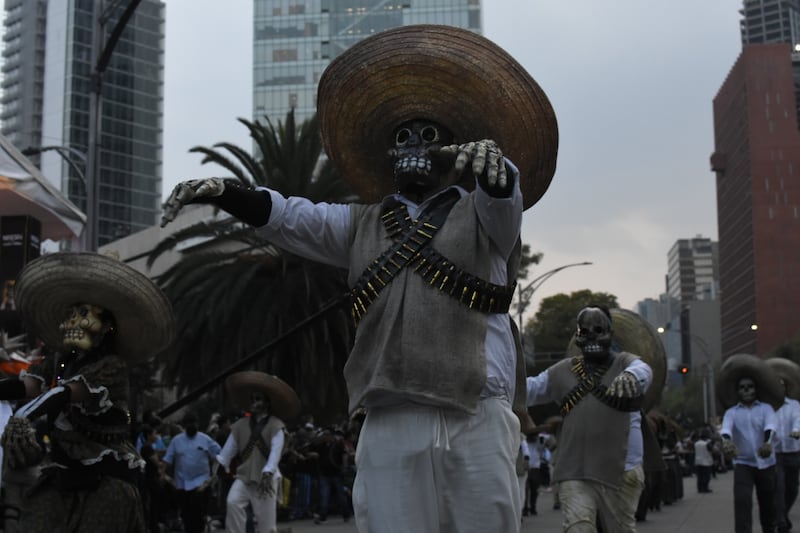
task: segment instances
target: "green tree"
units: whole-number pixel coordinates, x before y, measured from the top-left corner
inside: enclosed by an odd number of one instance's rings
[[[798,335],[779,346],[768,354],[767,357],[780,357],[791,360],[796,363],[800,364],[800,335]]]
[[[336,420],[346,412],[347,398],[342,370],[352,343],[353,325],[349,312],[342,297],[348,289],[345,271],[303,259],[283,251],[257,236],[250,228],[232,218],[198,224],[177,232],[157,245],[148,258],[150,265],[162,254],[183,243],[206,239],[203,245],[183,253],[181,259],[157,279],[176,310],[179,340],[162,361],[164,381],[175,384],[181,393],[199,388],[238,361],[278,339],[284,339],[247,367],[277,375],[295,387],[305,409],[322,422]],[[202,164],[215,164],[243,184],[269,187],[285,195],[303,196],[315,201],[353,201],[355,197],[327,160],[321,158],[322,148],[316,115],[299,126],[295,125],[294,112],[290,110],[284,123],[238,121],[247,127],[256,149],[255,157],[246,149],[224,142],[208,147],[195,147],[189,151],[203,154]],[[304,325],[300,331],[284,338],[283,334],[327,306],[331,309]],[[211,392],[221,398],[220,387]]]
[[[591,303],[604,304],[611,308],[619,307],[616,296],[608,293],[600,292],[592,292],[589,288],[567,294],[562,293],[542,299],[539,309],[526,328],[532,330],[534,345],[537,353],[546,352],[565,352],[570,340],[575,332],[576,317],[579,311]]]

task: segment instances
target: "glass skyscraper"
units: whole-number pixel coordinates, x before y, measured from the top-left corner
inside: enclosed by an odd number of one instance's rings
[[[480,0],[254,0],[253,118],[260,121],[266,115],[274,125],[284,120],[288,111],[294,107],[298,123],[315,113],[317,84],[322,73],[331,60],[359,40],[386,29],[413,24],[441,24],[459,27],[482,33]]]
[[[32,159],[39,163],[44,175],[86,212],[85,160],[89,139],[89,112],[92,77],[92,42],[95,25],[93,11],[96,1],[103,7],[104,44],[125,9],[127,3],[94,0],[6,0],[5,5],[1,122],[3,134],[19,149],[46,150]],[[97,241],[101,244],[154,225],[160,212],[162,160],[164,34],[165,6],[160,0],[142,0],[117,42],[102,78],[101,132],[96,172],[99,181]]]

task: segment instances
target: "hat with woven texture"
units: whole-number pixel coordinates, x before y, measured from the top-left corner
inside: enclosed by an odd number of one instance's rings
[[[393,192],[392,167],[386,151],[393,145],[393,131],[401,124],[411,120],[431,120],[449,129],[458,144],[492,138],[502,151],[520,170],[524,208],[534,205],[546,191],[555,172],[558,137],[556,116],[543,90],[517,61],[494,42],[471,31],[455,27],[435,25],[410,25],[387,30],[359,41],[333,60],[323,73],[318,86],[317,107],[325,152],[344,177],[366,202],[374,202]]]
[[[59,252],[42,256],[29,263],[21,272],[15,286],[15,298],[22,317],[30,332],[40,338],[46,345],[58,349],[64,345],[59,325],[64,321],[71,306],[83,303],[99,306],[111,312],[116,322],[116,347],[119,355],[130,361],[140,361],[156,355],[173,340],[175,333],[175,320],[171,304],[161,290],[146,276],[118,259],[96,253]]]
[[[276,376],[257,371],[242,371],[229,375],[225,382],[226,389],[234,404],[241,409],[249,409],[252,402],[251,395],[255,392],[260,392],[270,399],[270,412],[285,421],[293,418],[299,414],[301,406],[299,398],[293,388]]]

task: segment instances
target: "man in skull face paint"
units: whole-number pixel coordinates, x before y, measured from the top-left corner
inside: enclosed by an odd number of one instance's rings
[[[721,431],[723,452],[734,464],[734,516],[736,533],[748,533],[753,531],[752,506],[753,488],[755,488],[762,533],[774,533],[776,526],[774,502],[776,477],[776,457],[772,449],[778,422],[773,406],[768,403],[759,400],[759,380],[761,387],[766,385],[758,378],[770,371],[762,368],[765,363],[752,356],[743,359],[740,354],[728,359],[722,369],[724,384],[725,371],[742,360],[751,372],[743,371],[735,383],[739,402],[725,410]]]
[[[559,457],[553,473],[553,480],[557,482],[563,515],[563,530],[573,533],[596,532],[596,516],[601,521],[604,531],[635,532],[635,509],[644,485],[641,403],[654,375],[650,366],[634,354],[614,350],[611,313],[606,306],[591,305],[578,312],[575,342],[583,355],[562,360],[536,376],[527,378],[527,397],[529,406],[554,401],[560,405],[563,418],[559,443]]]
[[[17,301],[29,333],[42,340],[57,355],[19,377],[0,380],[0,399],[31,400],[15,412],[2,437],[7,468],[16,469],[41,464],[41,478],[21,503],[19,530],[28,532],[95,531],[144,532],[145,526],[137,480],[145,465],[130,439],[129,384],[128,363],[155,355],[171,341],[174,331],[174,319],[169,301],[148,278],[116,259],[93,253],[58,253],[44,256],[28,264],[20,274],[17,284]],[[32,426],[39,419],[45,420],[50,443],[49,452],[45,454],[39,444]]]
[[[521,425],[511,406],[524,413],[524,362],[519,356],[508,309],[514,292],[522,211],[541,198],[554,172],[557,138],[555,117],[544,94],[524,70],[493,42],[468,31],[446,26],[406,26],[368,37],[336,58],[323,74],[318,91],[318,111],[326,153],[348,181],[369,204],[318,204],[265,189],[248,191],[219,179],[194,180],[177,185],[165,204],[163,223],[169,222],[185,203],[211,202],[251,225],[274,243],[298,255],[348,269],[351,292],[351,314],[357,325],[355,342],[344,371],[352,410],[367,408],[356,457],[357,470],[353,498],[356,523],[360,531],[403,532],[515,532],[520,528],[521,504],[515,467]],[[503,157],[500,146],[510,154],[519,168]]]

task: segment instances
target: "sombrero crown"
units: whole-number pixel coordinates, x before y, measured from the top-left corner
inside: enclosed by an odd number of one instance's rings
[[[429,25],[411,25],[388,30],[360,41],[335,58],[323,73],[319,83],[317,107],[325,152],[344,177],[365,201],[373,202],[392,192],[391,165],[386,155],[394,128],[411,119],[429,119],[449,128],[458,144],[488,138],[495,140],[503,152],[520,169],[524,208],[528,208],[537,202],[548,188],[555,171],[558,137],[556,117],[549,101],[541,88],[517,61],[495,43],[471,31],[449,26]]]
[[[765,360],[768,365],[776,372],[779,378],[783,380],[786,387],[786,396],[796,400],[800,398],[800,365],[791,360],[779,357],[773,357]]]
[[[725,359],[717,376],[716,385],[717,396],[722,406],[726,409],[738,403],[739,399],[737,387],[739,382],[742,378],[749,377],[755,382],[757,398],[760,402],[768,403],[777,409],[783,404],[784,399],[778,375],[766,361],[752,354],[734,354]]]
[[[299,398],[292,387],[276,376],[257,371],[241,371],[226,377],[225,387],[233,402],[239,409],[249,409],[251,405],[251,394],[259,391],[270,399],[270,411],[284,421],[292,419],[299,414],[301,406]]]
[[[175,321],[171,304],[161,290],[146,276],[117,259],[95,253],[53,253],[41,257],[28,264],[21,272],[15,286],[15,299],[23,319],[30,331],[48,345],[58,350],[63,341],[59,325],[66,317],[67,309],[73,304],[88,303],[110,310],[116,321],[116,346],[118,354],[131,361],[141,360],[154,356],[171,342],[175,333]]]

